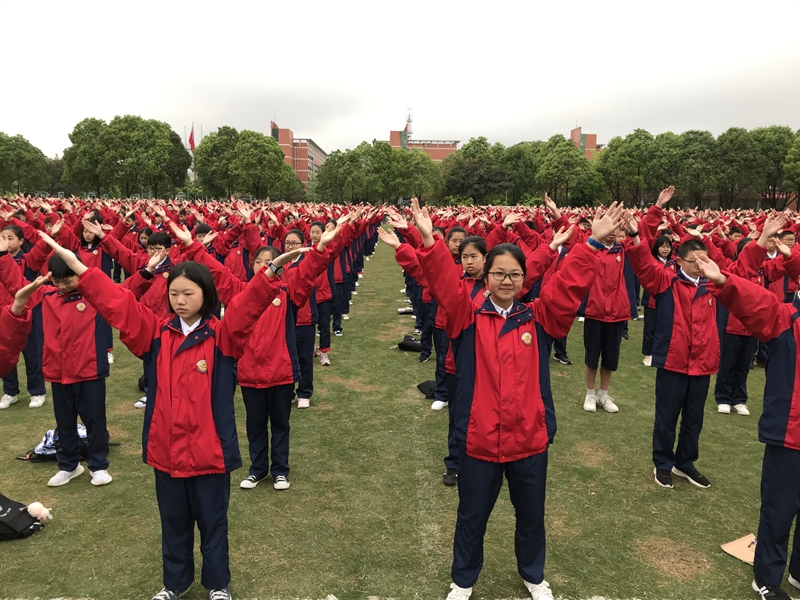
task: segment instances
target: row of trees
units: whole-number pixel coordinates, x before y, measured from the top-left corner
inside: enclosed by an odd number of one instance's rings
[[[547,193],[559,204],[584,205],[616,200],[637,206],[653,199],[662,188],[672,184],[680,191],[678,201],[702,207],[718,204],[723,209],[739,205],[753,206],[757,202],[780,210],[800,193],[800,133],[780,125],[753,129],[731,128],[715,138],[709,131],[666,132],[654,136],[641,128],[613,139],[589,161],[564,135],[507,147],[489,143],[485,137],[474,138],[441,163],[434,163],[423,151],[392,149],[386,142],[363,143],[351,150],[332,152],[311,183],[307,194],[284,157],[284,151],[270,135],[225,126],[205,137],[195,149],[194,161],[177,134],[165,123],[126,114],[108,122],[89,117],[76,125],[69,137],[72,145],[64,151],[63,159],[47,157],[23,137],[0,134],[0,193],[29,193],[40,190],[70,194],[90,193],[126,196],[143,192],[157,197],[181,192],[220,198],[240,193],[262,198],[269,196],[287,199],[378,203],[414,196],[436,203],[463,204],[531,204]],[[190,182],[186,174],[193,164],[197,178]]]

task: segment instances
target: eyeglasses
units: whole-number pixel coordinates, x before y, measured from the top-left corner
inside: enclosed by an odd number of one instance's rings
[[[302,246],[303,244],[303,242],[286,241],[285,244],[284,242],[285,247],[289,247]]]
[[[163,246],[148,246],[147,249],[149,253],[156,253],[161,251],[165,249]]]
[[[498,282],[504,282],[506,278],[515,283],[522,281],[524,274],[519,272],[510,273],[506,273],[498,271],[488,273],[493,276],[494,280]]]

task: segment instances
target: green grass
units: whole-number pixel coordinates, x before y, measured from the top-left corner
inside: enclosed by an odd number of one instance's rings
[[[332,367],[316,367],[312,409],[292,413],[290,490],[277,493],[268,481],[252,491],[237,488],[249,464],[241,398],[237,395],[237,413],[244,468],[234,473],[229,517],[233,593],[236,598],[394,598],[442,598],[447,594],[458,492],[441,484],[447,427],[447,411],[433,412],[415,385],[433,377],[434,363],[419,364],[416,355],[388,349],[414,328],[411,318],[397,315],[403,278],[389,250],[382,246],[366,267],[343,338],[333,338]],[[620,414],[583,412],[582,326],[576,323],[570,335],[569,350],[574,366],[551,364],[559,431],[550,453],[547,507],[547,562],[545,573],[557,596],[568,598],[749,598],[750,567],[721,552],[719,545],[756,530],[758,519],[761,448],[755,436],[764,380],[762,369],[750,376],[752,417],[717,415],[712,393],[707,405],[698,466],[714,485],[702,491],[679,479],[674,490],[662,490],[653,483],[651,455],[655,371],[641,365],[641,322],[630,323],[631,340],[623,342],[621,368],[610,389],[620,408]],[[122,444],[110,450],[112,485],[93,489],[86,474],[61,488],[47,488],[46,482],[56,469],[55,463],[29,464],[13,458],[34,446],[53,422],[51,398],[40,410],[27,409],[27,396],[0,414],[0,491],[21,502],[41,501],[53,508],[54,520],[30,539],[3,543],[0,564],[0,597],[149,598],[161,585],[160,533],[152,470],[140,460],[142,411],[134,410],[140,364],[119,344],[108,385],[108,419],[112,440]],[[477,599],[525,597],[513,552],[514,515],[505,486],[488,525],[485,566],[472,596]],[[196,551],[197,579],[187,598],[193,600],[207,597],[199,584],[200,556]]]

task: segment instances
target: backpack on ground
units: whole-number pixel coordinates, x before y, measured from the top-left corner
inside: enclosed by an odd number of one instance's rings
[[[11,500],[2,494],[0,494],[0,541],[25,538],[42,529],[45,526],[27,512],[27,506],[18,502]]]
[[[417,352],[418,353],[422,351],[422,346],[420,340],[409,335],[405,335],[402,341],[398,343],[398,349],[405,351]]]

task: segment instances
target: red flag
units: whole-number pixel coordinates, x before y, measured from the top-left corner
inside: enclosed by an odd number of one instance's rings
[[[190,147],[191,152],[193,153],[195,149],[194,134],[193,125],[190,133],[188,142]]]

